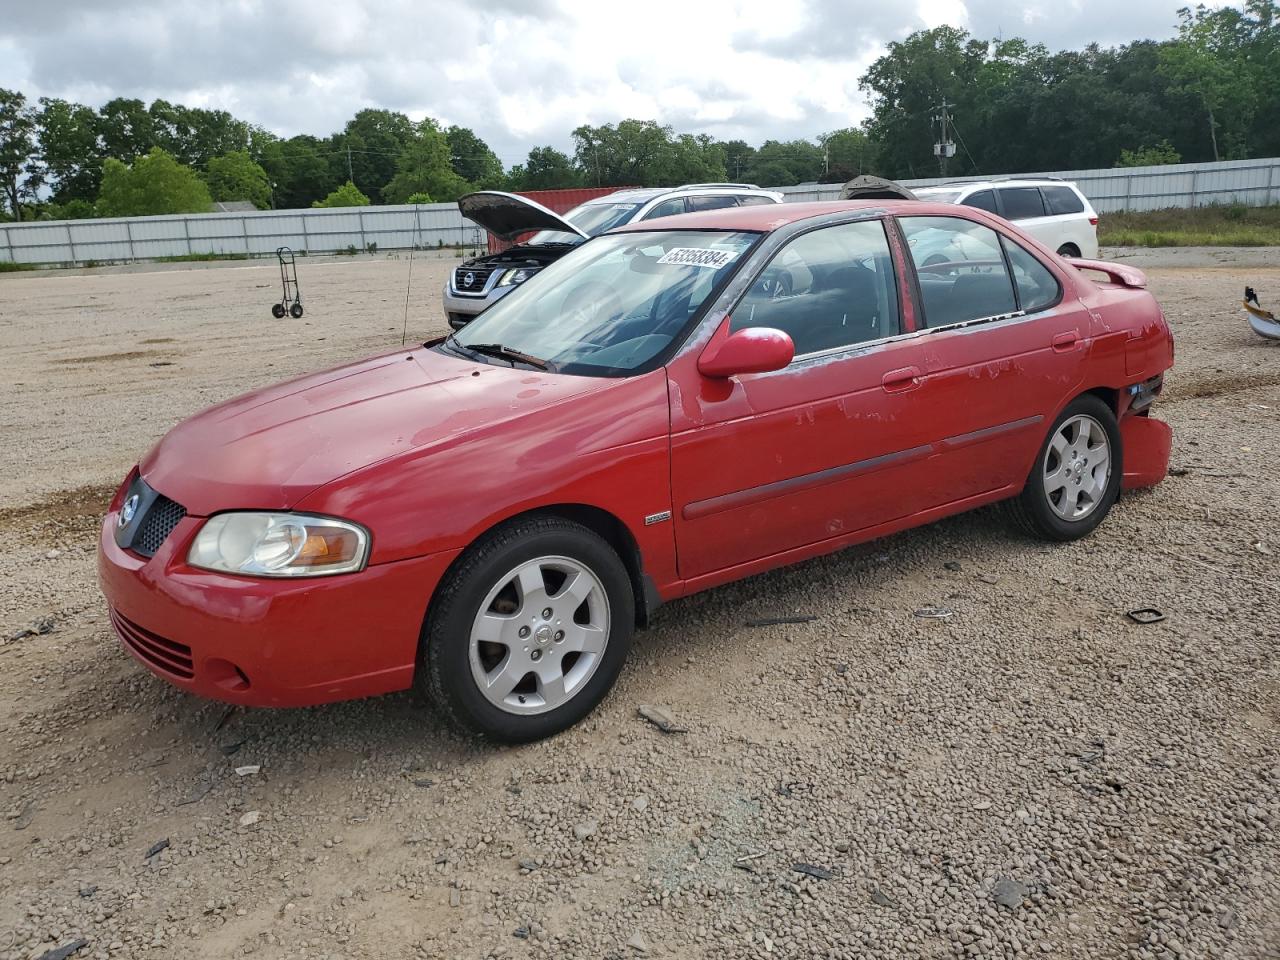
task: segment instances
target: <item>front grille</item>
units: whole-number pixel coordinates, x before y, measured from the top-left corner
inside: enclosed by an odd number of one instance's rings
[[[186,515],[186,511],[184,507],[162,495],[157,495],[140,525],[132,547],[135,552],[148,557],[153,556],[171,532]]]
[[[193,679],[194,675],[192,652],[189,647],[148,631],[124,617],[112,608],[110,614],[112,625],[123,643],[136,655],[145,662],[165,674],[188,680]]]
[[[454,288],[458,293],[477,295],[481,294],[490,275],[494,272],[494,268],[474,267],[459,267],[455,269],[454,282]],[[471,283],[465,282],[469,276]]]

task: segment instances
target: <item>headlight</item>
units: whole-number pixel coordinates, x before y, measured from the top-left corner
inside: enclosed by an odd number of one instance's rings
[[[513,269],[508,269],[499,280],[497,287],[520,284],[537,272],[537,268],[517,268]]]
[[[192,543],[187,559],[189,565],[218,572],[263,577],[308,577],[354,572],[363,569],[368,557],[369,537],[367,531],[352,523],[325,517],[285,513],[233,512],[213,516],[202,527]]]

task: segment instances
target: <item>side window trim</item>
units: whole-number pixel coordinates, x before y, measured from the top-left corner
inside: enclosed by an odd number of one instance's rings
[[[890,252],[889,263],[894,276],[897,305],[898,332],[889,336],[837,346],[804,354],[796,354],[784,370],[789,370],[800,363],[846,353],[856,353],[882,344],[915,336],[920,330],[906,330],[904,316],[905,311],[899,274],[899,266],[894,251],[894,239],[890,235],[891,223],[896,231],[896,220],[891,217],[875,217],[864,220],[853,220],[830,224],[819,224],[788,237],[755,272],[742,292],[726,312],[726,320],[730,319],[763,274],[778,256],[799,239],[820,230],[836,228],[851,223],[868,222],[879,223],[885,234],[886,244]]]

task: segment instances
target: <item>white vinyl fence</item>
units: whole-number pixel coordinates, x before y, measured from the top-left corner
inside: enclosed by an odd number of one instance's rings
[[[275,211],[0,224],[0,260],[37,264],[80,264],[216,254],[248,256],[269,255],[281,246],[312,254],[484,244],[483,231],[461,216],[455,203]],[[1098,211],[1143,210],[1234,203],[1256,206],[1280,203],[1280,158],[1096,170],[1058,171],[1018,176],[1057,177],[1076,182]],[[779,188],[790,202],[837,199],[841,185],[803,185]],[[901,181],[909,187],[936,185],[951,181],[938,178]]]

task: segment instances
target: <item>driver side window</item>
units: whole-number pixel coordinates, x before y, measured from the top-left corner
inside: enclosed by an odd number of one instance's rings
[[[764,326],[781,330],[791,337],[798,357],[894,336],[900,331],[896,276],[882,220],[868,220],[817,229],[793,239],[772,258],[732,313],[731,330]]]

